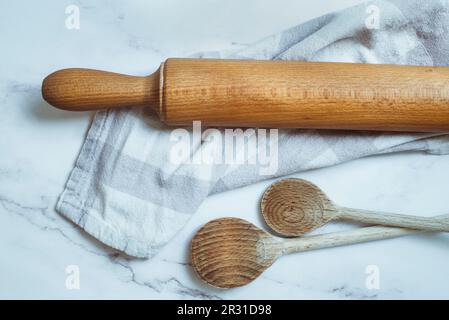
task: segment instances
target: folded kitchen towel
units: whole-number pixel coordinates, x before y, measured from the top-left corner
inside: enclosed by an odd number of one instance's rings
[[[66,186],[58,201],[57,210],[99,240],[112,247],[137,257],[151,257],[181,229],[208,195],[249,184],[260,180],[338,163],[374,154],[413,150],[439,154],[449,153],[449,136],[444,134],[333,131],[329,130],[289,130],[269,131],[245,130],[233,133],[243,138],[244,145],[236,144],[234,157],[225,162],[227,149],[223,147],[227,132],[223,129],[202,131],[202,136],[190,129],[173,129],[161,124],[152,112],[143,108],[120,109],[97,112]],[[199,53],[198,57],[326,61],[431,65],[447,65],[449,61],[449,14],[447,1],[396,0],[367,2],[345,10],[323,16],[234,51]]]

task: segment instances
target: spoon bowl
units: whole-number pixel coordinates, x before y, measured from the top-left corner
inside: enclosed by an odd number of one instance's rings
[[[297,237],[330,221],[333,217],[326,213],[334,208],[332,203],[322,191],[315,185],[305,180],[292,178],[279,181],[271,185],[264,193],[261,202],[261,209],[264,219],[268,226],[282,236],[293,237]]]
[[[269,234],[250,223],[244,220],[236,218],[223,218],[207,222],[197,233],[191,241],[191,259],[193,267],[202,280],[216,287],[223,288],[231,288],[241,286],[250,282],[256,278],[267,268],[273,263],[277,255],[270,251],[270,245],[274,245],[276,241]]]

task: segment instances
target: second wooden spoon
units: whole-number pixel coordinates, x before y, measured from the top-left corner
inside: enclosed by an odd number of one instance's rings
[[[300,236],[319,227],[332,220],[348,220],[371,224],[392,226],[431,231],[449,231],[449,222],[437,217],[423,217],[390,213],[377,212],[365,210],[342,207],[335,204],[315,185],[305,180],[292,178],[279,181],[271,185],[265,192],[262,198],[261,205],[262,214],[267,224],[275,231],[281,235],[286,236]]]
[[[213,286],[221,288],[229,288],[238,287],[250,283],[275,262],[280,256],[291,253],[352,244],[376,240],[385,239],[423,232],[418,230],[376,226],[357,229],[353,230],[293,239],[282,239],[271,235],[245,220],[234,218],[223,218],[209,221],[196,233],[191,242],[191,256],[192,266],[202,280]]]

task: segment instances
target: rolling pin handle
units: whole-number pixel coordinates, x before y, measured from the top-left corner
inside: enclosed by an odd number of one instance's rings
[[[125,75],[116,73],[97,70],[76,68],[58,70],[49,75],[43,80],[42,87],[42,95],[45,101],[54,106],[60,109],[72,111],[85,111],[136,106],[148,106],[158,110],[159,100],[159,70],[149,76],[144,77]]]

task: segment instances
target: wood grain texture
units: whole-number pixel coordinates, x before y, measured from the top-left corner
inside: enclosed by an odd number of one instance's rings
[[[449,232],[449,222],[444,219],[436,217],[425,217],[401,214],[380,212],[336,206],[337,213],[336,214],[336,219],[360,222],[367,224],[385,225],[408,228],[441,232]]]
[[[276,259],[285,254],[338,246],[383,239],[418,233],[418,230],[384,227],[373,227],[361,228],[354,230],[293,239],[282,239],[274,237],[250,223],[244,220],[236,218],[223,218],[209,221],[196,233],[191,242],[191,254],[192,266],[202,280],[213,286],[221,288],[232,288],[246,285],[255,279],[276,261]],[[449,215],[444,217],[448,219]]]
[[[144,77],[132,76],[109,72],[96,70],[74,68],[56,71],[45,78],[42,85],[42,96],[49,103],[57,108],[74,111],[84,111],[120,107],[159,105],[159,73],[158,71],[150,76]]]
[[[449,221],[438,217],[425,217],[365,210],[342,207],[335,204],[316,186],[310,182],[302,179],[289,178],[281,180],[274,183],[265,191],[261,201],[261,208],[262,214],[268,226],[281,235],[291,237],[296,236],[300,236],[321,226],[332,220],[347,220],[370,224],[382,225],[424,230],[433,231],[449,232]]]
[[[281,235],[290,237],[302,235],[321,226],[335,218],[333,214],[334,206],[324,193],[315,185],[307,181],[300,179],[284,179],[271,184],[264,193],[261,200],[261,211],[264,219],[269,227]]]
[[[449,67],[427,67],[288,61],[255,61],[200,59],[169,59],[165,62],[162,100],[163,120],[170,125],[190,125],[192,120],[201,120],[205,126],[270,127],[389,130],[414,131],[440,131],[449,130]]]
[[[170,125],[190,126],[194,120],[201,120],[204,126],[235,127],[317,128],[334,129],[417,131],[449,131],[449,67],[430,67],[313,62],[200,59],[181,59],[171,58],[162,64],[160,70],[147,77],[136,77],[86,69],[65,69],[51,74],[43,81],[42,92],[44,99],[58,108],[69,110],[95,110],[104,108],[125,107],[136,105],[147,106],[156,110],[163,121]]]
[[[193,267],[202,280],[214,286],[222,288],[230,288],[243,285],[253,280],[257,277],[274,261],[272,257],[264,257],[260,252],[264,239],[269,241],[271,238],[267,233],[246,221],[238,218],[222,218],[210,222],[203,226],[196,234],[191,242],[191,259]]]

